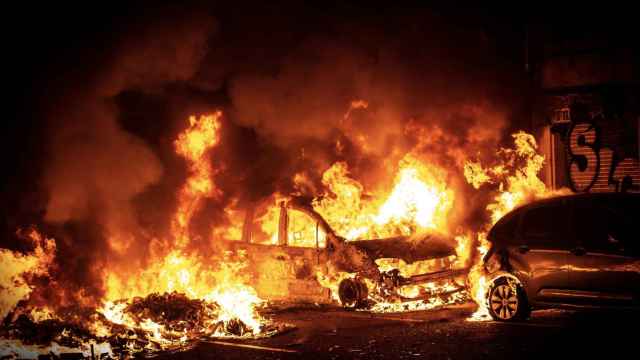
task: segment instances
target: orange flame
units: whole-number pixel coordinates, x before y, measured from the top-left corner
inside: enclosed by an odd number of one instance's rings
[[[420,161],[414,154],[408,153],[399,162],[391,191],[380,190],[374,195],[366,193],[361,183],[351,177],[346,162],[337,162],[324,172],[322,181],[328,191],[323,197],[314,199],[313,208],[323,216],[336,232],[349,240],[379,238],[413,234],[425,231],[448,232],[447,218],[453,205],[454,193],[447,185],[446,172],[437,166]],[[378,285],[365,279],[369,292],[369,300],[374,304],[368,311],[379,312],[392,312],[426,310],[461,301],[465,298],[464,292],[452,292],[461,287],[454,281],[441,281],[401,287],[397,294],[406,298],[424,298],[428,300],[403,301],[379,297],[374,289]],[[425,273],[446,267],[457,261],[455,256],[451,258],[414,262],[409,265],[398,259],[377,259],[376,263],[380,271],[399,270],[402,277]],[[330,275],[318,274],[318,280],[323,287],[330,289],[333,299],[338,301],[338,287],[341,281],[347,278],[353,278],[355,274],[336,271]]]
[[[189,223],[193,215],[199,208],[203,199],[215,195],[217,191],[213,182],[214,171],[211,167],[208,154],[219,142],[220,120],[222,113],[218,111],[211,115],[189,118],[189,127],[179,135],[175,143],[176,153],[184,157],[189,165],[190,174],[178,195],[178,205],[171,224],[171,230],[174,241],[170,251],[152,260],[147,267],[134,276],[130,274],[107,273],[107,292],[104,303],[100,311],[111,323],[122,324],[134,329],[141,329],[147,332],[153,340],[165,346],[171,346],[186,340],[186,334],[177,334],[172,330],[149,319],[137,322],[126,314],[125,309],[131,300],[120,300],[147,296],[154,293],[181,293],[192,299],[200,299],[216,309],[217,313],[212,318],[210,327],[217,330],[211,336],[225,336],[224,331],[219,327],[213,327],[213,323],[226,323],[239,320],[255,335],[260,333],[262,325],[268,322],[256,313],[256,306],[263,301],[257,297],[255,290],[247,285],[248,281],[247,275],[242,270],[247,268],[246,253],[227,254],[212,267],[211,260],[185,251],[190,242]],[[94,330],[105,332],[105,327],[96,326]]]
[[[24,232],[19,230],[18,235],[30,241],[35,247],[32,252],[25,254],[5,249],[0,249],[0,319],[3,319],[15,308],[19,301],[24,300],[28,298],[33,289],[29,284],[29,278],[33,276],[43,276],[48,274],[48,268],[54,259],[56,246],[55,240],[44,237],[35,228]]]
[[[378,238],[402,235],[409,235],[417,232],[434,229],[446,232],[448,214],[453,205],[454,193],[447,187],[445,171],[435,166],[423,163],[412,154],[408,154],[399,162],[393,189],[387,194],[383,193],[371,200],[367,199],[363,186],[349,175],[347,164],[343,162],[337,162],[324,172],[322,181],[329,191],[324,197],[315,199],[313,203],[314,209],[323,216],[336,232],[350,240],[365,238]]]
[[[194,115],[189,118],[189,128],[179,135],[175,143],[176,152],[187,160],[191,174],[179,194],[179,205],[172,222],[172,231],[179,247],[185,247],[189,241],[187,231],[188,225],[194,213],[199,209],[200,203],[203,198],[212,196],[216,190],[213,184],[211,166],[207,155],[209,150],[219,143],[220,118],[223,114],[218,110],[215,114],[202,116],[198,120]]]

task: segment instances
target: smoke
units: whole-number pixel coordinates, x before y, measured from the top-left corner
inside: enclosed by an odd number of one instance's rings
[[[112,266],[131,266],[142,262],[149,243],[139,222],[132,200],[157,183],[163,174],[163,165],[153,149],[141,138],[123,129],[119,119],[121,114],[114,98],[126,90],[135,89],[151,93],[160,91],[168,84],[187,81],[194,75],[207,48],[207,40],[215,29],[215,20],[205,14],[189,12],[177,13],[164,9],[144,23],[132,25],[123,30],[123,36],[118,37],[105,57],[94,60],[85,73],[75,74],[60,85],[67,89],[50,102],[48,155],[43,182],[49,196],[44,221],[58,225],[58,237],[66,240],[58,255],[66,274],[71,269],[78,271],[67,280],[92,295],[99,296],[102,285],[100,278],[100,266],[108,262]]]
[[[355,20],[353,11],[333,17],[317,10],[292,8],[298,17],[265,8],[250,12],[230,10],[216,5],[213,9],[167,7],[155,10],[144,9],[144,19],[134,16],[93,40],[90,48],[65,57],[64,73],[51,75],[46,109],[47,121],[46,157],[42,184],[48,196],[44,221],[51,225],[58,245],[56,280],[66,288],[33,295],[49,297],[66,292],[71,299],[82,297],[99,299],[105,287],[103,269],[141,269],[163,243],[161,239],[175,208],[175,197],[186,176],[186,165],[173,151],[173,139],[186,125],[187,116],[223,108],[221,141],[210,158],[221,195],[206,200],[191,222],[195,247],[209,242],[212,227],[228,226],[225,208],[238,199],[240,206],[277,192],[287,194],[297,190],[310,197],[323,192],[320,174],[338,160],[347,162],[352,176],[369,189],[388,185],[393,179],[393,169],[406,153],[446,169],[458,198],[469,204],[483,204],[462,178],[462,165],[468,157],[481,159],[491,155],[513,117],[518,95],[506,96],[501,88],[514,83],[513,64],[504,64],[496,40],[481,26],[463,26],[426,10],[400,12],[391,16],[370,13]],[[485,209],[454,205],[453,223],[470,223]],[[305,186],[295,188],[294,175],[300,174]],[[352,106],[354,101],[367,106]]]
[[[319,185],[320,174],[336,161],[348,161],[353,176],[369,187],[392,179],[389,172],[402,156],[409,151],[416,152],[424,161],[445,167],[451,176],[450,183],[465,196],[472,196],[462,176],[461,170],[465,159],[491,157],[497,143],[501,142],[513,114],[517,96],[505,97],[500,89],[510,80],[495,67],[499,61],[495,43],[490,40],[485,32],[457,26],[427,12],[381,21],[374,18],[371,22],[334,24],[328,35],[310,34],[265,69],[259,67],[231,76],[229,81],[230,117],[239,125],[253,129],[263,141],[269,142],[288,154],[291,162],[290,171],[282,176],[290,179],[296,170],[303,171]],[[459,221],[478,216],[469,206],[460,208]],[[368,106],[355,109],[345,116],[354,100],[362,100]],[[270,171],[264,168],[254,173],[257,178]]]

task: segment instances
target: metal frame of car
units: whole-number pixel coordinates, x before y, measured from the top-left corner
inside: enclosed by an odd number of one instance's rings
[[[289,246],[288,240],[288,210],[291,209],[303,212],[316,222],[316,263],[320,265],[321,257],[332,263],[335,270],[356,274],[340,283],[340,299],[343,306],[350,307],[365,307],[369,290],[363,279],[367,279],[376,284],[376,288],[384,289],[386,294],[395,294],[394,300],[405,301],[426,300],[434,294],[427,294],[410,298],[397,295],[397,288],[408,285],[415,285],[444,280],[457,278],[467,274],[469,269],[447,269],[405,277],[395,270],[381,272],[374,260],[386,257],[399,258],[408,263],[415,261],[442,258],[450,256],[455,254],[455,247],[443,243],[441,234],[431,234],[431,241],[421,248],[412,248],[416,251],[404,251],[412,239],[406,236],[399,236],[391,238],[366,240],[350,241],[336,234],[324,218],[314,210],[307,198],[292,197],[279,202],[280,214],[278,221],[278,246],[285,247]],[[232,241],[238,245],[251,242],[253,230],[254,216],[254,209],[251,205],[247,210],[244,222],[241,241]],[[322,250],[318,245],[318,234],[320,228],[326,235],[326,247]],[[464,285],[458,288],[438,295],[443,295],[464,290]]]

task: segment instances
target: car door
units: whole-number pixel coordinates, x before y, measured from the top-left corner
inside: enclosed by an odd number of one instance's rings
[[[565,266],[567,260],[569,244],[568,228],[569,220],[568,213],[564,207],[564,200],[539,204],[528,208],[522,215],[521,223],[518,230],[518,244],[509,250],[509,260],[515,271],[519,273],[519,277],[524,281],[527,292],[532,302],[554,302],[561,301],[568,284],[568,273]]]
[[[330,292],[319,285],[316,279],[317,271],[323,271],[327,261],[326,246],[326,231],[318,221],[302,211],[293,208],[284,203],[276,205],[268,201],[253,207],[246,215],[251,218],[245,221],[244,238],[244,246],[248,251],[248,256],[252,265],[253,285],[260,296],[270,300],[326,302],[330,301]]]
[[[576,238],[579,246],[570,255],[570,269],[569,278],[571,287],[576,290],[576,298],[574,302],[581,304],[610,305],[630,305],[638,302],[638,294],[640,287],[640,265],[637,252],[639,238],[634,230],[639,208],[628,199],[616,195],[587,197],[576,199],[573,214]]]
[[[327,255],[325,251],[327,240],[326,232],[319,222],[304,211],[289,207],[286,212],[286,245],[287,259],[289,263],[290,275],[288,282],[289,297],[293,300],[320,302],[326,302],[330,300],[330,290],[318,285],[317,272],[326,273]]]
[[[281,246],[279,240],[279,230],[281,214],[281,208],[269,199],[247,205],[243,227],[241,241],[230,241],[225,249],[236,252],[240,250],[245,252],[248,266],[241,271],[249,277],[249,283],[256,291],[261,298],[268,300],[286,299],[289,295],[288,281],[291,276],[290,263],[287,261],[289,257],[285,247]]]

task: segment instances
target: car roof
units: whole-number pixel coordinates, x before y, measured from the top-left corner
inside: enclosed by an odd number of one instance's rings
[[[601,199],[605,198],[614,199],[635,199],[636,201],[640,201],[640,193],[619,193],[609,192],[607,193],[579,193],[555,196],[547,198],[537,200],[526,204],[511,211],[512,212],[516,211],[516,210],[529,208],[544,204],[558,202],[565,200],[574,201],[572,200],[587,199]]]
[[[612,192],[608,193],[578,193],[555,196],[547,198],[536,200],[517,207],[513,209],[498,220],[491,228],[489,232],[489,237],[493,237],[492,234],[496,228],[501,226],[511,218],[522,212],[540,205],[548,204],[552,204],[557,202],[561,202],[565,200],[572,201],[583,199],[627,199],[633,199],[640,202],[640,193],[615,193]]]

